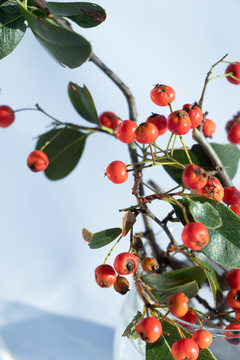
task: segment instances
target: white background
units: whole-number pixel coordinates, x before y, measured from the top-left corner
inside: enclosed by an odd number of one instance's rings
[[[131,195],[132,177],[123,185],[112,184],[104,175],[106,167],[112,161],[117,159],[130,163],[127,146],[106,135],[96,134],[89,137],[82,159],[73,173],[63,180],[51,182],[43,175],[30,172],[26,165],[26,158],[36,145],[35,137],[49,129],[50,120],[38,112],[17,112],[15,123],[8,128],[0,130],[0,230],[0,298],[9,301],[15,301],[56,313],[80,318],[111,326],[117,323],[123,298],[112,289],[102,289],[94,282],[94,268],[102,263],[109,249],[90,250],[82,238],[81,231],[84,226],[93,232],[112,227],[121,227],[122,215],[118,210],[136,203]],[[131,88],[136,100],[140,124],[154,111],[168,115],[168,108],[159,108],[150,101],[149,93],[155,83],[167,83],[175,89],[176,97],[173,106],[175,110],[182,108],[183,104],[199,100],[205,76],[211,65],[228,52],[228,61],[239,61],[239,23],[240,3],[236,0],[206,0],[196,1],[180,0],[119,1],[101,0],[97,3],[105,8],[108,16],[105,22],[96,28],[83,30],[74,25],[74,29],[90,41],[96,54]],[[45,110],[62,121],[73,122],[87,126],[91,124],[80,118],[71,105],[67,93],[67,83],[71,81],[87,86],[93,97],[99,114],[106,110],[114,111],[123,119],[129,119],[126,102],[119,89],[93,64],[88,62],[78,69],[70,70],[60,66],[40,47],[29,29],[15,51],[0,62],[0,84],[1,90],[0,103],[11,106],[14,110],[25,107],[33,107],[37,102]],[[224,125],[240,108],[240,87],[232,85],[223,78],[209,83],[203,110],[209,112],[209,118],[216,122],[217,130],[213,140],[217,142],[227,142]],[[174,183],[168,179],[163,170],[159,167],[146,172],[145,181],[153,176],[162,188],[167,190]],[[163,218],[170,208],[159,202],[153,207],[159,219]],[[110,260],[111,264],[117,252],[128,250],[128,238],[124,238]],[[227,64],[220,64],[214,74],[219,75],[224,73]],[[158,140],[162,147],[166,146],[169,133]],[[186,144],[191,145],[191,135],[186,135]],[[239,187],[238,173],[234,180],[234,185]],[[135,230],[143,230],[140,221]]]

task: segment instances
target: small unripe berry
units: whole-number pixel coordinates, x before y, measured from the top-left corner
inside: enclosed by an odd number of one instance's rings
[[[28,157],[27,160],[27,164],[30,170],[34,172],[38,172],[43,171],[48,167],[49,161],[48,156],[43,152],[39,150],[34,150],[36,151],[31,152]]]
[[[213,121],[209,119],[205,119],[205,120],[203,124],[202,130],[205,137],[210,137],[215,133],[216,129],[216,125]]]
[[[225,187],[224,190],[224,195],[222,201],[225,203],[229,205],[233,205],[239,203],[240,203],[240,191],[235,187]]]
[[[219,180],[215,177],[212,177],[208,179],[207,183],[202,189],[198,190],[198,194],[201,194],[216,201],[220,202],[222,199],[224,194],[224,190]]]
[[[115,271],[111,265],[105,264],[101,264],[103,265],[99,265],[95,270],[95,279],[98,285],[103,288],[107,288],[112,286],[116,280],[117,276]]]
[[[186,338],[179,340],[172,345],[171,352],[174,359],[175,360],[195,360],[198,358],[199,352],[199,348],[195,341],[189,338]]]
[[[121,276],[118,275],[116,280],[114,284],[114,290],[122,295],[125,295],[129,290],[130,292],[129,287],[129,283],[127,279],[125,277]]]
[[[235,289],[240,290],[240,269],[233,269],[229,271],[228,272],[226,275],[226,280],[228,284],[231,289]]]
[[[120,123],[120,120],[116,114],[112,112],[108,111],[104,112],[99,116],[99,118],[100,124],[106,127],[110,128],[114,131],[115,131]]]
[[[128,174],[126,164],[121,161],[112,161],[108,166],[106,170],[106,174],[109,180],[116,184],[120,184],[126,181],[128,177]]]
[[[236,289],[232,289],[228,292],[226,300],[229,307],[234,310],[238,308],[240,308],[240,290]]]
[[[201,189],[206,185],[208,180],[208,176],[205,170],[202,168],[194,164],[189,164],[184,170],[182,176],[182,180],[185,186],[191,189],[193,189],[197,190]]]
[[[192,340],[194,340],[200,349],[205,349],[209,347],[213,340],[212,336],[210,332],[206,330],[197,330],[199,331],[195,331],[192,336]]]
[[[175,99],[175,93],[173,89],[169,86],[161,84],[158,84],[151,90],[150,95],[151,99],[156,105],[161,106],[166,106],[170,103]]]
[[[149,122],[153,124],[157,127],[158,131],[158,135],[163,135],[167,130],[167,121],[166,116],[153,113],[150,117],[147,118],[146,122]]]
[[[13,111],[10,107],[6,105],[2,105],[1,107],[0,105],[0,127],[5,128],[9,126],[13,123],[15,119],[15,115]]]
[[[160,337],[162,333],[162,326],[160,321],[154,317],[147,317],[142,319],[138,322],[138,323],[136,327],[136,332],[139,337],[143,340],[149,343],[153,343],[157,341]]]
[[[124,252],[117,255],[114,261],[114,267],[116,271],[119,275],[127,275],[132,273],[136,270],[138,266],[138,262],[137,257],[133,254],[128,252]]]
[[[188,298],[183,292],[172,294],[168,300],[168,306],[169,310],[174,316],[179,317],[183,317],[188,311],[188,303],[189,299]]]
[[[155,141],[157,139],[158,135],[158,131],[157,127],[153,124],[149,122],[145,122],[145,123],[140,124],[134,133],[134,139],[138,142],[142,144],[148,144]]]
[[[159,265],[156,259],[152,257],[146,257],[141,261],[141,265],[143,270],[144,271],[148,273],[154,273],[158,270],[159,266]]]
[[[134,121],[128,120],[123,120],[117,128],[116,136],[118,139],[119,140],[124,143],[128,143],[128,144],[134,141],[134,133],[137,127],[138,127],[136,123]]]
[[[236,62],[228,65],[225,71],[225,74],[232,73],[233,73],[233,76],[237,79],[235,79],[230,76],[228,76],[226,77],[229,82],[233,84],[239,85],[240,83],[240,62]]]
[[[209,234],[207,228],[201,223],[197,222],[193,222],[186,225],[185,226],[182,232],[182,240],[185,246],[195,251],[198,251],[208,244],[209,240]]]
[[[187,133],[191,128],[191,121],[189,116],[187,112],[183,110],[179,110],[171,113],[169,115],[167,119],[167,124],[168,130],[177,135],[183,135]]]

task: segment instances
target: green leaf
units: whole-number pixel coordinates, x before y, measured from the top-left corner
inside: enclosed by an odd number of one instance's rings
[[[89,246],[91,249],[95,249],[100,248],[110,243],[114,240],[121,234],[122,230],[121,228],[111,228],[93,234],[91,241],[89,244]]]
[[[210,272],[206,270],[205,272],[214,298],[216,304],[219,304],[221,301],[223,296],[217,273],[213,267],[208,263],[207,262],[202,260],[203,259],[196,258],[197,261],[205,268],[209,270],[210,270]]]
[[[48,9],[56,16],[66,17],[73,21],[83,28],[89,28],[94,27],[102,23],[106,18],[106,13],[104,9],[100,6],[96,4],[92,3],[82,2],[70,2],[64,3],[52,2],[48,2],[47,5]]]
[[[99,121],[96,109],[91,95],[87,88],[84,85],[83,88],[71,82],[68,85],[68,92],[71,102],[75,109],[83,118],[92,123],[99,124]]]
[[[0,11],[0,44],[1,42],[0,51],[0,59],[4,58],[12,52],[16,47],[22,39],[24,35],[26,30],[26,26],[24,23],[25,20],[20,11],[16,3],[12,1],[1,2]]]
[[[65,27],[62,27],[55,23],[50,19],[44,17],[40,17],[25,9],[23,5],[20,0],[16,0],[20,10],[22,14],[27,21],[30,28],[37,39],[46,50],[61,64],[65,65],[70,68],[75,68],[83,64],[91,55],[92,51],[90,43],[84,38],[79,35],[70,29]]]
[[[192,200],[194,201],[198,201],[202,203],[208,203],[214,207],[218,211],[219,215],[222,220],[222,226],[214,229],[208,229],[210,238],[209,242],[201,251],[203,254],[216,263],[232,269],[240,268],[240,219],[235,213],[222,203],[218,203],[211,199],[206,197],[193,197]],[[182,213],[182,209],[178,205],[174,204],[173,206],[175,210],[177,215],[183,224],[185,226],[185,221]],[[185,206],[189,220],[192,221],[191,216],[189,212],[189,202],[186,200],[178,200],[181,204]]]
[[[157,342],[150,344],[148,343],[146,346],[146,360],[154,360],[158,359],[165,360],[173,360],[171,353],[172,344],[181,339],[176,327],[164,320],[162,323],[163,327],[163,331],[169,334],[168,336],[163,334]],[[198,358],[198,360],[217,360],[209,349],[205,349],[200,351]],[[191,334],[185,330],[183,330],[185,336],[190,338]]]
[[[208,229],[214,229],[219,227],[222,225],[222,221],[218,211],[210,203],[206,202],[207,203],[202,203],[199,201],[190,201],[190,205],[189,209],[191,213],[191,214],[196,222],[200,222],[204,224]]]
[[[205,274],[202,268],[198,266],[189,266],[182,269],[172,271],[172,272],[161,274],[144,274],[141,276],[142,280],[146,283],[153,289],[157,291],[166,291],[175,287],[180,286],[192,281],[196,280],[196,281],[200,287],[205,280]]]
[[[170,295],[176,292],[183,292],[190,298],[194,297],[198,292],[199,289],[198,286],[201,286],[204,282],[206,278],[205,272],[201,267],[197,266],[190,266],[182,269],[171,271],[173,272],[162,274],[143,274],[141,277],[144,282],[151,288],[158,300],[165,303],[169,299]]]
[[[75,168],[77,164],[80,159],[84,149],[86,139],[89,134],[84,134],[79,131],[67,128],[52,130],[40,136],[40,137],[36,146],[36,149],[41,149],[46,143],[47,145],[44,149],[44,151],[47,155],[49,159],[49,165],[45,171],[46,176],[51,180],[57,180],[61,179],[65,177]]]
[[[135,315],[133,319],[130,323],[126,328],[123,334],[121,335],[124,337],[126,336],[127,338],[136,339],[138,338],[138,336],[135,331],[136,326],[137,324],[143,317],[142,313],[139,310],[136,315]]]
[[[158,301],[159,303],[163,304],[167,304],[169,298],[172,294],[180,292],[184,292],[186,296],[190,299],[194,297],[198,294],[199,290],[199,289],[198,285],[196,281],[192,281],[185,284],[171,288],[170,288],[166,291],[156,291],[152,290],[152,292],[155,297]]]
[[[240,151],[236,145],[232,144],[224,144],[210,143],[210,144],[217,154],[222,162],[227,172],[231,179],[235,176],[238,166],[240,155]],[[189,150],[189,154],[191,159],[193,163],[202,167],[207,170],[213,169],[211,162],[200,146],[196,144]],[[174,166],[165,165],[164,168],[167,172],[178,184],[182,184],[182,175],[183,169],[172,167]],[[185,165],[189,164],[187,157],[183,148],[178,150],[174,150],[173,156],[176,160]]]

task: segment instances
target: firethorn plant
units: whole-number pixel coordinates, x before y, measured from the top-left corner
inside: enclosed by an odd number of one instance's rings
[[[140,338],[146,342],[146,359],[161,358],[162,353],[177,360],[196,360],[198,356],[208,360],[212,360],[213,356],[207,347],[212,339],[204,329],[206,317],[213,327],[224,327],[227,341],[234,345],[240,342],[239,334],[234,334],[234,329],[240,331],[240,324],[233,323],[239,320],[240,296],[239,291],[240,248],[239,244],[240,220],[232,206],[240,206],[238,192],[232,182],[238,166],[240,152],[236,144],[240,144],[240,112],[227,122],[226,129],[229,142],[225,144],[208,143],[207,138],[213,134],[209,129],[204,101],[207,85],[215,78],[225,77],[233,84],[240,85],[240,62],[228,62],[225,74],[212,77],[213,72],[219,64],[226,63],[226,55],[212,65],[205,79],[200,99],[187,99],[185,105],[175,103],[174,84],[161,84],[161,79],[155,79],[160,83],[149,89],[150,97],[145,100],[155,106],[165,107],[166,116],[153,113],[144,123],[138,122],[134,96],[122,80],[95,55],[89,42],[73,30],[68,18],[86,29],[99,25],[106,19],[106,12],[101,6],[91,3],[56,3],[47,3],[43,0],[12,0],[10,8],[17,14],[18,28],[10,15],[6,17],[9,21],[1,23],[0,37],[5,57],[14,50],[19,27],[24,33],[27,24],[37,38],[41,35],[41,42],[60,64],[70,68],[76,68],[89,60],[119,87],[127,101],[129,116],[123,119],[121,114],[114,114],[109,98],[109,110],[99,115],[89,90],[71,81],[68,85],[68,95],[73,106],[79,115],[91,124],[87,127],[79,123],[63,122],[49,114],[38,105],[32,109],[40,112],[51,119],[52,128],[38,138],[36,146],[27,158],[27,166],[34,172],[44,171],[49,180],[60,180],[72,172],[81,158],[88,136],[100,133],[120,142],[129,150],[130,162],[122,158],[105,165],[106,172],[106,186],[121,186],[130,176],[132,181],[131,193],[134,197],[134,204],[128,204],[120,211],[124,213],[122,226],[110,228],[93,233],[85,228],[82,236],[93,250],[116,242],[107,252],[107,256],[96,264],[95,279],[99,286],[128,297],[134,286],[142,302],[142,308],[129,323],[123,335],[132,339]],[[142,174],[151,175],[151,167],[161,167],[176,183],[176,187],[165,189],[160,180],[160,187],[152,180],[146,183]],[[24,109],[13,110],[9,105],[1,105],[0,110],[0,127],[6,128],[13,123],[16,112]],[[152,212],[148,204],[165,201],[172,210],[162,219]],[[191,134],[195,143],[192,148],[185,145],[184,136],[187,132]],[[0,13],[7,14],[10,0],[0,1]],[[124,252],[113,255],[121,239],[127,248]],[[145,225],[141,232],[137,232],[135,226],[142,215]],[[207,286],[213,297],[203,295],[199,289]],[[171,223],[179,223],[176,236],[171,232]],[[161,227],[161,232],[154,231],[150,219]],[[197,322],[201,328],[191,336],[190,332]],[[162,236],[164,232],[169,242],[163,245]],[[73,45],[69,51],[64,50],[66,42]],[[190,325],[184,326],[180,319],[189,321]],[[203,306],[205,312],[198,310],[198,302]],[[225,294],[227,283],[231,289]],[[227,91],[222,81],[222,92]],[[165,147],[163,139],[168,139]],[[107,178],[115,185],[107,183]],[[51,35],[52,42],[47,38]]]

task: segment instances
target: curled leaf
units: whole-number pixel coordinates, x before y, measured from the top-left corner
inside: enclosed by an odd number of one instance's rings
[[[136,215],[131,212],[132,211],[128,211],[124,214],[122,222],[122,237],[126,236],[127,234],[130,230],[136,221]]]

